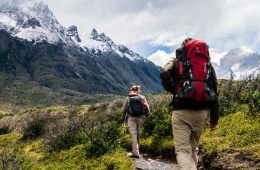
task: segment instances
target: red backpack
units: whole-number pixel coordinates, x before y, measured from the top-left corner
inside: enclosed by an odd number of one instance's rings
[[[191,100],[199,102],[210,102],[215,101],[216,95],[212,87],[212,80],[211,75],[212,67],[210,62],[210,58],[207,44],[201,40],[191,39],[183,44],[182,54],[180,58],[178,58],[179,62],[179,71],[180,81],[177,87],[177,93],[175,97],[175,102],[179,102],[182,100]]]

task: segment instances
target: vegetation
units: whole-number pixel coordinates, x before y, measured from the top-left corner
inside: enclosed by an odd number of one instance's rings
[[[54,90],[46,87],[40,86],[38,83],[25,80],[23,78],[16,80],[9,75],[8,76],[0,72],[0,118],[4,115],[9,115],[16,114],[22,110],[26,110],[32,108],[46,107],[55,106],[79,105],[92,104],[99,102],[103,102],[117,98],[119,96],[108,94],[92,94],[80,93],[72,90],[66,89],[58,89]],[[20,77],[26,77],[26,74]]]
[[[202,137],[202,141],[201,145],[203,149],[206,153],[220,152],[226,150],[234,150],[246,152],[250,153],[255,158],[260,159],[260,152],[259,148],[260,144],[260,117],[255,118],[248,116],[246,111],[242,112],[238,112],[222,118],[219,123],[219,128],[215,131],[212,132],[207,129]]]
[[[44,147],[41,140],[35,140],[28,142],[22,142],[19,135],[13,135],[0,136],[1,148],[0,154],[1,158],[0,166],[4,169],[53,169],[88,169],[92,170],[109,169],[132,169],[133,164],[131,159],[126,156],[125,152],[121,149],[117,149],[107,153],[98,158],[92,159],[86,158],[85,153],[84,145],[78,145],[70,148],[70,149],[57,152],[47,152]]]
[[[113,100],[102,101],[94,104],[82,105],[80,103],[71,105],[60,105],[54,101],[53,106],[48,106],[50,101],[43,103],[43,107],[29,107],[35,104],[29,102],[28,106],[22,109],[12,110],[8,108],[2,108],[0,123],[0,165],[2,169],[116,169],[132,169],[133,161],[126,156],[126,152],[131,149],[131,139],[126,126],[122,126],[123,121],[121,111],[121,109],[124,97],[113,96]],[[257,163],[260,159],[259,145],[260,143],[260,84],[259,75],[242,81],[226,80],[220,80],[219,87],[219,96],[222,114],[217,131],[212,131],[206,128],[201,140],[200,146],[206,162],[211,165],[211,168],[223,168],[222,164],[227,164],[228,160],[233,160],[233,164],[240,164],[235,166],[231,166],[232,161],[228,163],[231,169],[241,168],[260,167]],[[147,95],[147,98],[151,106],[151,114],[148,120],[145,120],[143,129],[141,135],[141,152],[149,154],[151,156],[171,158],[175,157],[171,123],[171,111],[168,106],[172,98],[170,94]],[[249,163],[240,163],[244,160]]]

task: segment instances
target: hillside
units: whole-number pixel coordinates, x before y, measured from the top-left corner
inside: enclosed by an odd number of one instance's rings
[[[130,136],[125,126],[122,126],[122,117],[121,109],[124,97],[122,96],[112,100],[90,105],[72,106],[59,106],[51,107],[33,108],[18,112],[10,116],[2,115],[0,122],[1,141],[0,150],[2,162],[0,166],[13,167],[19,167],[23,169],[47,168],[54,169],[132,169],[134,162],[126,156],[128,151],[131,147],[130,143],[131,141]],[[212,132],[207,129],[203,134],[200,145],[202,153],[202,163],[206,169],[256,169],[260,168],[259,137],[260,120],[259,113],[260,109],[259,80],[259,76],[253,79],[240,81],[233,81],[221,80],[219,86],[219,97],[221,106],[222,114],[217,130]],[[141,153],[145,153],[147,158],[168,159],[175,160],[174,148],[171,124],[171,112],[167,104],[171,101],[171,95],[167,94],[158,94],[156,95],[148,95],[147,98],[151,106],[151,115],[149,119],[145,121],[141,136],[141,144],[140,142]]]
[[[103,33],[98,33],[95,28],[89,35],[87,41],[82,41],[77,31],[77,27],[73,25],[68,28],[66,28],[60,24],[46,4],[39,1],[34,2],[26,0],[22,0],[17,3],[9,3],[7,0],[0,4],[0,67],[1,65],[0,73],[14,81],[29,82],[38,86],[48,88],[58,92],[66,90],[92,94],[106,94],[110,93],[117,94],[123,94],[127,93],[130,86],[136,84],[141,84],[143,92],[150,93],[156,93],[162,90],[159,77],[159,68],[148,60],[124,46],[114,43],[112,39],[107,36]]]

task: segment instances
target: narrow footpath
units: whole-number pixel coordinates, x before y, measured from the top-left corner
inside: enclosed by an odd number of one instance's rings
[[[177,164],[171,161],[166,161],[159,159],[153,159],[144,157],[144,158],[135,159],[135,169],[138,170],[178,170],[177,165]]]

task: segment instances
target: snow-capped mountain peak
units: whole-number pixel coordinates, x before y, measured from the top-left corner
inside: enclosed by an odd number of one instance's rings
[[[67,30],[67,35],[71,37],[73,39],[78,43],[82,42],[81,41],[80,37],[79,36],[77,27],[75,25],[71,25]]]
[[[108,37],[103,33],[99,34],[98,33],[96,29],[94,28],[91,33],[91,38],[94,40],[106,43],[111,46],[115,45],[115,43]]]
[[[87,50],[94,52],[97,56],[101,53],[117,53],[119,56],[128,58],[129,59],[133,61],[143,60],[144,61],[148,61],[147,59],[134,52],[126,47],[125,46],[116,44],[111,38],[107,36],[103,33],[98,33],[98,31],[94,28],[91,32],[89,37],[88,37],[83,41],[80,43],[79,43],[81,47]]]
[[[70,36],[66,36],[66,28],[61,25],[60,24],[46,4],[39,0],[2,0],[0,3],[0,29],[4,29],[8,31],[11,35],[30,41],[40,41],[45,40],[50,43],[53,43],[61,41],[63,42],[72,43],[73,42]]]
[[[94,28],[88,37],[80,38],[77,27],[73,25],[68,28],[66,28],[60,24],[47,5],[40,0],[1,0],[0,5],[0,29],[4,29],[11,35],[18,38],[25,39],[29,41],[37,42],[46,41],[52,44],[56,43],[61,42],[70,46],[74,46],[85,50],[95,54],[96,56],[100,56],[101,53],[115,53],[122,57],[126,57],[133,61],[140,61],[138,60],[148,61],[148,60],[135,53],[126,47],[122,45],[118,45],[109,37],[103,33],[100,33]]]

